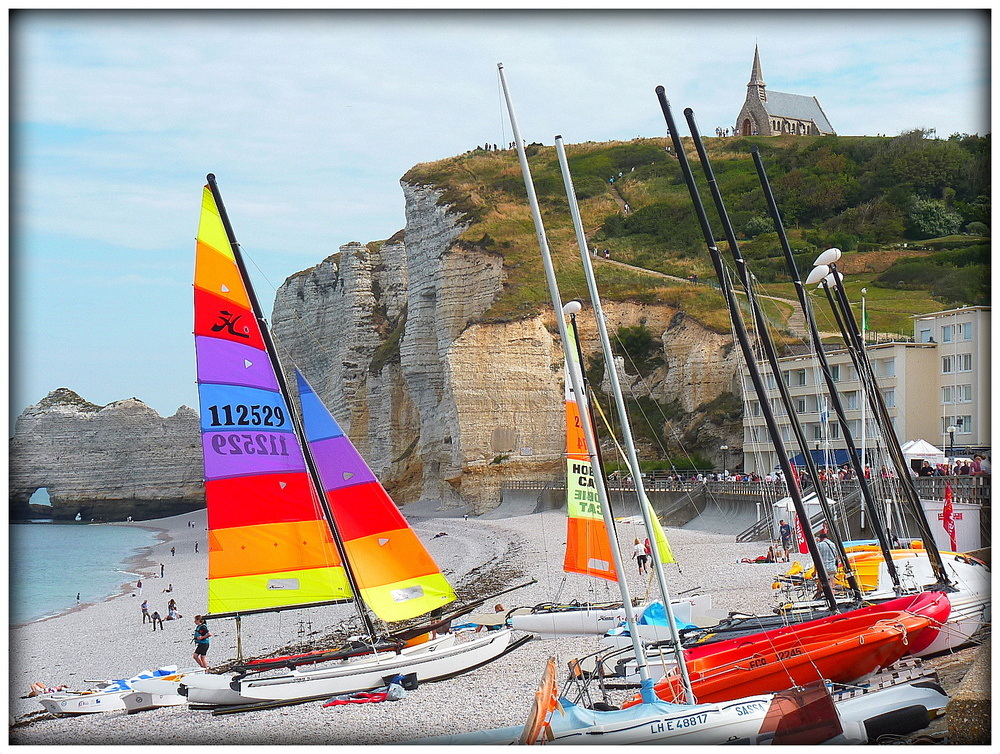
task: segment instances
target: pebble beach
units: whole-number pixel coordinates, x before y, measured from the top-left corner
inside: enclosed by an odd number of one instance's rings
[[[446,681],[422,685],[397,702],[324,708],[321,702],[221,716],[185,706],[155,709],[130,715],[123,711],[66,717],[53,716],[27,695],[31,682],[86,688],[93,679],[123,678],[164,665],[193,668],[193,615],[205,611],[207,568],[205,510],[191,514],[131,524],[155,530],[159,539],[130,565],[144,580],[141,598],[131,583],[103,602],[81,606],[58,616],[10,629],[10,743],[31,745],[90,744],[396,744],[421,737],[449,734],[525,723],[546,659],[555,656],[563,679],[567,662],[599,649],[597,638],[535,639],[485,667]],[[566,515],[558,510],[511,516],[464,517],[424,506],[422,515],[404,513],[460,595],[480,597],[534,579],[536,583],[495,599],[508,608],[554,600],[587,599],[588,578],[572,575],[565,582],[561,567]],[[770,584],[785,565],[740,563],[763,553],[761,543],[739,544],[732,536],[677,529],[666,530],[678,564],[665,566],[672,594],[692,589],[712,595],[713,608],[722,611],[769,612],[775,602]],[[249,657],[261,656],[294,644],[320,640],[330,628],[354,621],[354,607],[342,605],[248,617],[243,620],[243,653]],[[208,660],[213,667],[236,658],[235,622],[221,619],[209,622],[213,635]],[[169,597],[176,599],[182,617],[155,631],[142,622],[140,607],[143,597],[164,616]],[[634,561],[626,560],[625,568],[634,596],[647,595],[648,578],[638,576]],[[618,529],[625,554],[631,551],[632,538],[642,536],[641,527],[624,524]],[[614,599],[614,593],[600,585],[589,599]]]

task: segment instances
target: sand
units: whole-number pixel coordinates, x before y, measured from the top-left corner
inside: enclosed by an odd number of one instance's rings
[[[489,665],[448,681],[423,685],[396,703],[323,708],[321,702],[215,717],[208,711],[178,707],[157,709],[130,715],[123,711],[59,718],[46,713],[35,700],[23,698],[33,681],[86,688],[90,679],[120,678],[168,664],[193,668],[193,615],[206,609],[206,514],[202,512],[132,524],[157,530],[160,540],[131,565],[144,581],[141,598],[132,587],[100,603],[81,606],[60,616],[10,629],[10,741],[19,744],[363,744],[396,743],[413,738],[524,723],[546,658],[556,656],[562,677],[568,661],[599,649],[596,637],[533,641]],[[478,596],[535,578],[537,583],[497,599],[508,608],[556,599],[565,575],[561,570],[565,517],[558,511],[496,519],[458,517],[423,505],[418,518],[404,508],[412,524],[461,597]],[[783,566],[739,563],[762,554],[760,543],[737,544],[731,536],[670,529],[667,533],[680,566],[666,566],[672,593],[696,588],[711,595],[715,609],[766,612],[773,606],[771,583]],[[354,607],[343,605],[244,618],[243,645],[246,656],[258,656],[304,640],[316,640],[337,624],[358,625]],[[235,622],[222,619],[209,622],[213,636],[208,660],[215,666],[236,657]],[[570,574],[560,599],[587,599],[612,599],[614,586]],[[143,598],[164,616],[169,597],[176,599],[183,619],[165,622],[162,632],[141,621],[140,604]],[[647,580],[638,578],[633,560],[625,568],[635,596],[647,595]],[[634,537],[644,537],[641,527],[625,524],[619,531],[627,558]],[[165,567],[164,579],[159,579],[160,563]]]

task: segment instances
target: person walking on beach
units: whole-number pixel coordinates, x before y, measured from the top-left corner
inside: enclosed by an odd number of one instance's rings
[[[143,621],[144,625],[150,617],[148,610],[148,600],[144,600],[141,604],[141,609]]]
[[[788,562],[790,557],[792,534],[792,530],[790,525],[782,519],[783,520],[779,520],[779,534],[781,541],[781,546],[784,552],[785,562]]]
[[[195,647],[193,658],[200,666],[207,669],[208,665],[206,656],[209,648],[210,638],[212,635],[209,631],[204,619],[203,615],[195,615],[194,620],[196,625],[193,636]]]
[[[137,581],[137,585],[136,585],[138,596],[142,597],[142,589],[143,587],[141,579]]]
[[[172,557],[175,556],[175,547],[172,546],[170,550]]]
[[[635,538],[632,556],[636,559],[640,575],[644,575],[646,571],[647,556],[645,552],[645,547],[638,538]]]
[[[165,568],[163,563],[161,563],[160,566],[160,578],[162,579],[164,576],[164,570]]]
[[[827,580],[832,592],[834,588],[836,574],[838,568],[841,564],[836,548],[830,541],[826,532],[822,530],[817,536],[817,549],[819,553],[821,561],[827,573]],[[822,585],[818,580],[817,574],[817,591],[813,599],[821,599],[823,596],[823,589]]]

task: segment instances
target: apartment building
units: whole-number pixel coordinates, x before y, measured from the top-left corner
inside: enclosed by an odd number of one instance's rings
[[[962,457],[990,449],[990,307],[965,307],[913,317],[914,333],[913,342],[891,342],[868,346],[868,353],[895,432],[901,443],[921,438]],[[829,400],[825,381],[815,356],[792,356],[780,360],[780,372],[811,450],[827,450],[839,461],[845,458],[846,446],[838,420]],[[842,348],[830,348],[826,353],[854,442],[860,449],[875,433],[875,424],[848,351]],[[745,399],[743,469],[763,474],[779,465],[752,383],[746,377],[742,382]],[[791,458],[800,453],[773,374],[768,369],[764,375],[770,401],[783,443]]]

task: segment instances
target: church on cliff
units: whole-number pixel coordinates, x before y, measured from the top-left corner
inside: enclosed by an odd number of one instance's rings
[[[759,52],[756,45],[751,76],[747,89],[746,99],[736,121],[734,132],[740,135],[752,135],[773,136],[786,134],[799,135],[836,135],[820,105],[815,97],[766,90],[761,71]]]

